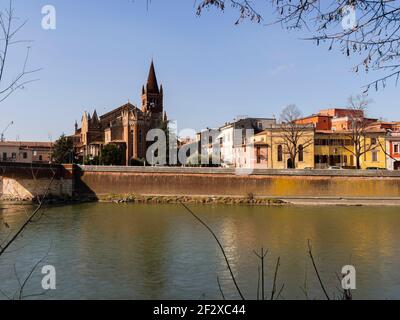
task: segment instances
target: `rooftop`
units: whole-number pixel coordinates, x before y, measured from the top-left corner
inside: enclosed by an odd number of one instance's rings
[[[50,148],[54,145],[53,144],[52,142],[38,142],[10,141],[6,141],[4,142],[0,142],[0,147],[15,147],[34,148]]]

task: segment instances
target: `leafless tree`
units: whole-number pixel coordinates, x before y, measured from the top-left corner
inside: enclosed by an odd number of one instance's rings
[[[273,284],[272,289],[271,296],[270,300],[274,300],[274,297],[276,301],[280,296],[283,290],[285,285],[283,284],[281,288],[278,293],[276,299],[275,296],[277,287],[276,288],[278,272],[280,267],[280,257],[278,257],[275,269]]]
[[[322,290],[327,300],[330,300],[330,298],[328,294],[324,284],[322,280],[316,264],[312,251],[311,241],[309,239],[308,242],[308,253],[310,258],[312,262],[313,267],[317,277]]]
[[[241,298],[244,300],[244,296],[238,286],[236,278],[233,274],[231,266],[226,254],[224,247],[211,227],[196,214],[186,205],[182,202],[180,202],[184,209],[188,212],[206,228],[213,236],[221,250],[224,256],[226,264],[231,274],[231,278]],[[264,268],[266,255],[269,252],[262,247],[260,253],[253,251],[261,263],[258,268],[258,276],[257,299],[265,300],[264,294],[265,286],[264,282],[265,272]],[[281,264],[281,258],[278,257],[275,268],[273,279],[271,295],[270,300],[277,300],[280,298],[285,287],[285,284],[281,284],[279,292],[277,289],[278,275]],[[308,248],[308,255],[311,261],[317,278],[326,299],[330,300],[325,284],[324,284],[316,263],[312,250],[311,240],[307,240]],[[341,295],[339,298],[343,300],[353,300],[351,290],[347,289],[345,290],[337,288]],[[217,277],[218,286],[222,299],[225,300],[225,297],[219,277]],[[301,288],[305,294],[307,299],[309,298],[307,291],[307,269],[305,275],[305,280],[304,289]],[[341,284],[341,279],[337,273],[338,279]],[[260,281],[261,283],[261,298],[260,295]]]
[[[263,22],[263,18],[273,16],[270,24],[277,23],[288,29],[305,29],[312,35],[306,39],[314,41],[318,45],[322,43],[327,43],[330,51],[335,47],[347,56],[355,55],[359,56],[359,61],[354,67],[355,72],[375,70],[384,70],[384,76],[366,85],[366,92],[372,87],[377,88],[386,86],[387,80],[394,79],[397,85],[400,75],[400,1],[394,0],[270,0],[249,1],[245,0],[201,0],[197,5],[197,13],[201,14],[206,8],[217,8],[224,11],[228,5],[239,11],[238,23],[245,18],[259,23]],[[267,6],[268,2],[272,4],[269,11]],[[347,20],[354,17],[354,21]],[[255,3],[259,4],[257,9]],[[351,16],[350,12],[356,14]]]
[[[38,203],[36,208],[30,215],[24,205],[22,207],[25,212],[27,218],[21,226],[17,227],[14,233],[6,221],[2,221],[6,228],[10,230],[4,239],[1,240],[0,245],[0,259],[7,253],[11,253],[10,248],[24,233],[30,224],[38,222],[42,217],[41,212],[43,211],[43,207],[48,196],[56,175],[56,170],[50,166],[52,176],[43,196],[35,193],[34,198]],[[49,252],[34,265],[26,277],[25,277],[22,282],[18,275],[15,264],[14,267],[14,273],[19,285],[18,289],[12,297],[8,295],[0,289],[0,294],[10,300],[22,300],[27,298],[40,296],[45,294],[45,292],[34,294],[25,295],[24,291],[27,284],[38,267],[44,260],[48,256]],[[37,181],[35,170],[31,164],[31,172],[34,183],[33,189],[35,190]],[[0,175],[5,175],[7,168],[6,166],[0,166]],[[18,199],[24,199],[20,194],[19,196],[18,190],[14,188],[13,192],[18,196]]]
[[[7,8],[1,10],[0,13],[0,103],[5,100],[18,89],[23,89],[27,84],[37,80],[30,78],[33,74],[40,70],[38,69],[28,69],[28,63],[30,51],[30,46],[27,47],[25,57],[22,64],[21,70],[17,71],[13,74],[9,74],[7,68],[7,64],[12,48],[25,43],[30,43],[26,40],[20,40],[16,38],[19,31],[26,25],[27,21],[20,23],[18,23],[18,19],[16,16],[12,1],[10,0]]]
[[[256,9],[253,5],[253,1],[245,0],[227,0],[229,1],[223,0],[203,0],[194,2],[197,3],[197,14],[200,15],[206,9],[211,7],[215,7],[223,11],[224,11],[227,5],[233,8],[238,10],[240,14],[238,18],[234,24],[239,24],[243,20],[248,19],[254,22],[259,23],[262,21],[262,17],[260,13]]]
[[[36,201],[37,205],[33,212],[29,213],[25,206],[21,207],[25,211],[26,219],[23,224],[16,229],[15,234],[11,231],[7,234],[5,238],[1,240],[0,245],[0,258],[4,255],[16,240],[23,234],[26,229],[30,224],[38,221],[41,217],[41,212],[50,193],[53,184],[57,174],[57,168],[51,165],[47,168],[51,171],[51,177],[49,182],[46,188],[40,196],[40,189],[38,185],[38,180],[37,175],[40,168],[35,168],[32,163],[30,166],[30,170],[32,177],[33,184],[32,185],[32,201]],[[6,165],[0,165],[0,176],[6,176],[7,170],[10,168]],[[12,187],[12,190],[18,200],[23,200],[24,196],[20,195],[16,187]],[[3,222],[7,229],[11,229],[6,220]],[[11,174],[12,179],[16,180],[18,178]],[[2,195],[0,194],[0,200]]]
[[[368,127],[371,123],[371,120],[365,117],[365,113],[369,104],[371,103],[371,100],[367,99],[365,95],[358,95],[355,97],[351,97],[348,99],[349,109],[353,111],[353,114],[349,116],[349,126],[348,130],[343,133],[350,141],[351,145],[347,146],[345,143],[341,147],[350,153],[355,157],[356,163],[356,168],[361,170],[361,157],[368,152],[374,150],[377,146],[366,139],[371,136],[368,131]]]
[[[244,296],[238,284],[235,276],[232,269],[228,258],[224,248],[222,244],[213,230],[197,215],[187,206],[182,202],[180,202],[183,208],[187,211],[198,221],[211,233],[213,237],[216,241],[224,257],[226,264],[231,276],[231,278],[239,295],[242,300],[245,300]],[[220,288],[221,292],[222,292],[221,286]]]
[[[288,105],[282,112],[280,118],[281,123],[279,129],[282,133],[282,142],[283,148],[282,152],[288,155],[290,160],[291,168],[296,168],[298,155],[307,151],[307,148],[313,144],[313,134],[309,134],[313,132],[314,128],[309,125],[304,125],[296,123],[301,117],[301,111],[294,105]]]
[[[265,257],[267,256],[268,252],[268,250],[264,251],[264,248],[261,248],[261,252],[259,253],[255,251],[254,252],[260,261],[258,285],[260,282],[261,280],[261,300],[265,300],[265,267],[264,269],[265,263]],[[260,296],[259,288],[259,284],[258,286],[257,295],[258,300]]]

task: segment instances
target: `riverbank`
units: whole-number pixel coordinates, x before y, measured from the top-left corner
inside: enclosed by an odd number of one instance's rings
[[[285,197],[281,198],[271,197],[261,197],[250,194],[245,197],[237,196],[185,196],[155,195],[117,194],[111,194],[97,197],[83,197],[77,198],[49,196],[44,202],[49,205],[63,205],[93,202],[124,204],[128,203],[147,204],[176,204],[180,203],[191,204],[216,205],[227,205],[238,206],[242,205],[251,206],[288,206],[292,205],[297,206],[389,206],[400,207],[400,198],[359,198],[351,197],[347,198],[339,197]],[[26,205],[39,202],[35,199],[12,197],[0,197],[1,204]]]
[[[275,199],[296,204],[338,204],[363,205],[371,203],[381,205],[398,205],[400,197],[400,172],[386,172],[362,170],[254,170],[250,176],[238,175],[233,169],[217,168],[187,168],[153,167],[149,168],[121,167],[62,166],[58,168],[58,174],[54,176],[53,168],[44,166],[35,168],[35,175],[32,177],[32,168],[19,164],[9,164],[0,179],[0,194],[16,197],[23,200],[49,194],[62,198],[74,198],[104,199],[104,195],[143,195],[153,197],[151,201],[172,203],[176,197],[187,198],[191,202],[205,203],[250,204],[270,205],[275,203]],[[122,196],[117,201],[142,202],[149,201],[141,198],[134,200]]]
[[[299,206],[368,206],[377,206],[396,207],[400,207],[400,198],[285,198],[284,201],[289,204]]]
[[[215,196],[210,196],[206,197],[202,196],[171,196],[167,195],[161,196],[139,195],[111,195],[100,197],[99,202],[118,203],[147,203],[151,204],[176,203],[201,204],[208,204],[239,205],[268,206],[298,205],[305,206],[400,206],[400,198],[354,198],[314,197],[280,198],[268,197],[259,197],[250,194],[246,197],[234,196],[223,197]]]
[[[224,197],[218,196],[179,196],[161,195],[157,196],[149,195],[143,195],[128,194],[124,195],[108,195],[99,197],[98,202],[119,203],[127,203],[162,204],[175,204],[179,203],[194,204],[208,204],[241,205],[284,205],[288,203],[280,199],[261,197],[256,197],[250,194],[246,197],[234,196],[228,196]]]

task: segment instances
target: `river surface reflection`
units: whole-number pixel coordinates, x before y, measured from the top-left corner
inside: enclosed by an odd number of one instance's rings
[[[226,298],[238,298],[218,246],[206,229],[181,207],[177,205],[146,205],[128,204],[124,205],[91,203],[71,206],[46,208],[43,216],[38,222],[31,224],[21,237],[0,260],[0,299],[13,295],[18,289],[18,278],[24,279],[37,261],[45,257],[43,262],[27,283],[24,293],[32,299],[221,299],[217,281],[219,276]],[[222,242],[240,286],[248,299],[255,299],[257,295],[258,261],[253,251],[263,247],[268,249],[266,268],[267,293],[270,294],[276,258],[281,257],[281,266],[278,277],[278,287],[285,283],[282,299],[322,298],[323,296],[307,255],[307,238],[312,241],[314,254],[322,277],[331,296],[338,293],[339,282],[336,275],[344,265],[355,265],[357,272],[357,290],[353,293],[356,299],[400,299],[400,208],[391,207],[295,207],[200,206],[194,205],[190,207],[211,226]],[[0,243],[20,224],[33,208],[0,204]],[[41,269],[43,264],[55,266],[57,274],[57,289],[41,296]],[[5,227],[5,220],[10,228]]]

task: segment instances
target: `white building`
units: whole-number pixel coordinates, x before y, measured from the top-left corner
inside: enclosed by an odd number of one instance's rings
[[[48,142],[28,142],[10,141],[5,142],[0,142],[0,162],[32,163],[50,163],[51,157],[52,143]]]
[[[221,152],[221,165],[225,167],[233,167],[235,163],[235,154],[236,156],[235,148],[246,144],[246,139],[276,124],[276,119],[268,118],[254,118],[244,117],[242,118],[238,118],[231,122],[227,123],[223,126],[219,128],[219,136]]]

